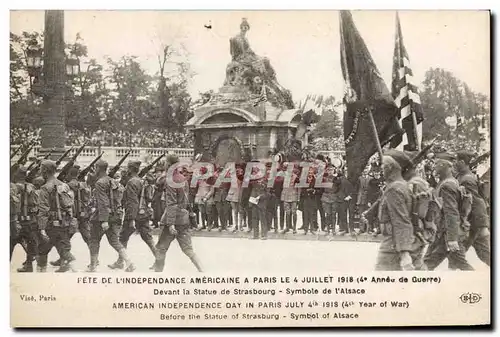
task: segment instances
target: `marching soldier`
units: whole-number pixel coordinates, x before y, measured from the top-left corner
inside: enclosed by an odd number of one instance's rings
[[[20,204],[21,198],[18,187],[15,182],[11,182],[10,185],[10,261],[12,258],[13,252],[15,247],[19,241],[18,239],[21,228],[18,217],[20,210]]]
[[[34,185],[26,181],[27,171],[25,167],[20,167],[17,172],[15,178],[20,198],[20,208],[17,217],[20,227],[18,238],[18,242],[22,241],[26,242],[26,248],[27,258],[22,268],[17,269],[18,272],[33,272],[33,262],[38,254],[38,225],[37,221],[38,207],[38,197]],[[12,241],[11,243],[11,256],[13,250]]]
[[[166,255],[172,241],[176,239],[178,242],[182,251],[188,256],[199,272],[203,271],[199,260],[193,249],[190,232],[189,233],[190,221],[195,218],[194,214],[188,211],[189,206],[188,193],[188,183],[183,175],[176,169],[171,177],[172,181],[166,184],[165,190],[166,196],[166,208],[161,220],[162,230],[156,247],[158,250],[157,258],[155,262],[154,268],[156,272],[162,272],[164,268]],[[167,162],[167,168],[175,164],[179,161],[176,155],[168,155],[166,160]],[[182,187],[175,187],[173,183],[182,185]]]
[[[41,165],[41,171],[46,183],[40,188],[39,201],[39,233],[41,242],[39,248],[39,259],[38,263],[39,271],[44,272],[46,271],[48,253],[55,246],[61,257],[61,263],[60,268],[55,272],[66,272],[72,270],[70,263],[72,259],[71,252],[70,232],[76,221],[73,215],[74,196],[68,185],[62,182],[55,177],[56,169],[56,162],[49,160],[44,160]]]
[[[137,229],[142,239],[150,249],[153,255],[156,256],[156,250],[152,235],[152,229],[149,223],[151,213],[147,204],[151,201],[152,196],[147,188],[145,183],[139,178],[138,174],[141,163],[137,161],[128,162],[128,180],[125,188],[125,192],[123,198],[123,202],[125,213],[123,227],[120,234],[120,241],[126,249],[130,237]],[[123,266],[123,258],[119,258],[110,268]]]
[[[324,179],[326,183],[332,183],[332,187],[324,188],[322,189],[321,198],[322,208],[324,212],[325,216],[325,220],[324,225],[322,222],[322,226],[325,232],[326,237],[331,233],[333,236],[335,233],[336,218],[335,220],[336,211],[334,207],[334,202],[336,190],[336,187],[334,183],[334,178],[335,170],[333,166],[328,166],[326,170],[326,175],[325,179]]]
[[[457,179],[461,186],[465,187],[466,191],[472,195],[472,208],[468,220],[471,225],[471,227],[468,240],[464,244],[465,252],[473,245],[477,255],[486,265],[490,266],[490,243],[489,222],[489,218],[485,201],[481,195],[480,190],[480,185],[476,175],[472,173],[469,165],[475,154],[465,151],[457,152],[457,160],[456,165],[457,175]]]
[[[465,243],[468,237],[469,232],[468,223],[463,222],[460,206],[463,202],[463,194],[460,189],[458,181],[452,175],[454,156],[446,153],[441,153],[437,158],[435,165],[436,172],[439,177],[439,181],[435,193],[442,206],[438,228],[435,241],[430,246],[424,260],[429,270],[434,270],[444,259],[448,258],[451,265],[461,270],[473,270],[473,268],[466,259],[465,252]]]
[[[385,153],[382,162],[383,173],[386,183],[386,187],[381,198],[379,209],[379,216],[381,231],[383,238],[379,248],[375,270],[380,271],[384,271],[415,270],[414,261],[418,259],[418,256],[422,242],[415,237],[413,226],[411,219],[412,209],[412,198],[410,189],[408,183],[403,179],[402,172],[402,168],[411,165],[410,157],[400,151],[390,150]]]
[[[153,227],[159,227],[159,222],[164,211],[165,207],[165,193],[166,177],[166,173],[160,165],[158,165],[155,170],[155,181],[153,197],[152,205],[153,211]]]
[[[125,272],[131,272],[135,270],[135,266],[131,263],[126,250],[120,241],[119,237],[122,225],[121,223],[123,214],[123,210],[121,205],[124,189],[118,182],[106,174],[108,163],[103,160],[99,160],[96,164],[96,178],[95,187],[93,191],[94,207],[91,213],[90,222],[91,223],[89,244],[90,254],[90,264],[88,267],[88,272],[95,272],[98,262],[100,243],[103,235],[105,234],[111,247],[119,254],[120,261],[123,261],[126,267]],[[115,263],[112,267],[123,267]]]
[[[72,167],[68,173],[68,185],[73,192],[75,197],[73,210],[74,214],[78,221],[78,229],[83,240],[88,246],[90,239],[89,213],[90,195],[90,187],[84,182],[77,179],[79,172],[78,167]]]

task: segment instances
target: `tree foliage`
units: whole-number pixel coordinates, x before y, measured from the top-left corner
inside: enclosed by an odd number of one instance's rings
[[[123,131],[133,133],[141,129],[159,128],[163,131],[180,131],[185,123],[191,116],[189,107],[192,100],[187,90],[187,84],[192,75],[189,64],[180,57],[173,46],[167,46],[164,50],[164,54],[159,56],[159,74],[148,74],[137,57],[126,55],[118,59],[109,58],[102,64],[91,55],[82,37],[78,34],[73,42],[66,45],[66,54],[75,56],[79,61],[79,75],[67,81],[66,108],[66,126],[68,130],[77,130],[89,137],[99,130]],[[10,33],[10,81],[11,127],[38,127],[40,123],[43,99],[31,93],[32,80],[28,74],[26,52],[30,44],[42,50],[43,42],[43,35],[37,32],[24,32],[19,35]]]

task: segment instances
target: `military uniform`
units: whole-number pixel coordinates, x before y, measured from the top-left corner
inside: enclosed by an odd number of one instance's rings
[[[415,235],[414,228],[411,220],[412,208],[412,195],[408,182],[404,180],[401,175],[401,168],[399,168],[399,176],[394,172],[394,176],[387,179],[386,186],[379,203],[378,215],[381,231],[383,238],[379,248],[375,270],[380,271],[389,271],[410,270],[414,270],[414,264],[420,257],[421,248],[424,244]],[[400,151],[392,150],[386,152],[386,155],[391,157],[402,167],[407,166],[410,162],[410,158]],[[409,254],[411,260],[407,261],[403,261],[403,254]]]
[[[461,186],[465,187],[466,191],[472,195],[472,208],[468,220],[471,226],[469,236],[464,245],[466,251],[472,246],[475,250],[478,257],[486,264],[490,267],[490,239],[489,230],[483,231],[481,230],[489,227],[489,218],[485,201],[481,195],[479,182],[476,175],[469,171],[461,172],[457,175],[457,180]],[[459,158],[464,157],[469,157],[466,161],[468,165],[472,156],[462,152],[457,154]]]
[[[120,241],[125,248],[127,247],[130,236],[137,230],[139,232],[142,239],[150,249],[154,256],[157,253],[151,232],[153,231],[149,223],[153,211],[147,206],[152,200],[152,189],[150,185],[146,186],[145,182],[138,177],[137,174],[131,173],[127,182],[123,199],[123,204],[125,211],[123,227],[120,236]],[[138,171],[141,162],[130,162],[128,166],[136,171]]]
[[[91,257],[91,262],[89,267],[89,271],[95,271],[98,261],[101,238],[105,234],[110,245],[119,255],[121,261],[128,261],[125,248],[119,240],[119,236],[122,226],[123,209],[121,204],[123,196],[124,190],[123,186],[118,182],[106,175],[104,170],[103,174],[96,177],[95,186],[93,192],[93,206],[90,219],[91,226],[89,246]],[[135,268],[129,262],[126,271],[131,271]],[[107,163],[100,161],[96,165],[98,168],[101,164],[107,167]],[[107,223],[109,228],[103,228],[103,223]]]
[[[165,188],[167,183],[166,174],[162,174],[156,178],[154,188],[153,198],[152,202],[153,214],[153,224],[155,225],[159,224],[160,221],[165,209],[165,200],[166,202],[165,193]]]
[[[424,262],[429,270],[434,270],[447,257],[452,265],[461,270],[473,270],[473,268],[466,260],[464,244],[468,236],[468,228],[464,227],[461,220],[460,207],[462,196],[458,181],[452,177],[447,177],[439,182],[435,192],[438,200],[442,207],[435,241],[431,244],[425,257]],[[458,242],[459,249],[455,251],[451,251],[448,246],[448,242]],[[454,159],[444,153],[441,159],[449,162]]]
[[[18,177],[17,186],[20,198],[20,206],[17,218],[21,227],[17,240],[18,244],[23,241],[26,242],[26,248],[27,258],[23,267],[18,269],[19,272],[32,272],[33,268],[32,263],[38,254],[38,225],[37,221],[38,209],[38,195],[36,192],[34,185],[25,181],[26,175],[26,171],[24,168],[20,168],[17,173]],[[11,256],[13,251],[12,242],[11,244]]]
[[[39,195],[39,230],[46,231],[47,237],[41,232],[40,240],[38,265],[41,271],[44,272],[47,265],[47,256],[51,249],[55,246],[59,253],[62,261],[60,267],[56,272],[64,272],[71,269],[70,262],[72,260],[71,251],[71,241],[70,243],[71,228],[75,226],[76,220],[73,215],[74,197],[73,193],[68,185],[55,178],[53,175],[49,175],[45,184],[41,187]],[[42,170],[47,170],[55,173],[56,166],[54,161],[44,161],[42,164]]]
[[[89,246],[90,236],[90,227],[89,222],[90,212],[90,203],[91,191],[89,186],[84,182],[78,181],[75,177],[68,182],[68,186],[70,187],[74,194],[75,198],[74,202],[73,213],[78,221],[78,230],[84,242]],[[69,176],[73,176],[71,172]]]
[[[20,211],[21,199],[18,187],[13,181],[10,184],[10,261],[12,258],[13,252],[15,247],[19,241],[19,234],[21,230],[20,224],[18,219],[18,215]]]
[[[188,195],[189,191],[187,182],[184,176],[175,170],[173,174],[173,182],[183,185],[179,188],[167,184],[165,189],[166,201],[166,207],[160,223],[163,227],[156,247],[158,251],[157,258],[155,262],[154,268],[156,272],[162,272],[164,268],[165,262],[166,254],[173,240],[177,239],[181,249],[185,255],[187,255],[198,270],[202,271],[201,265],[193,249],[191,239],[191,235],[189,231],[190,221],[190,215],[188,209],[189,202]],[[176,157],[168,157],[167,162],[175,163]]]

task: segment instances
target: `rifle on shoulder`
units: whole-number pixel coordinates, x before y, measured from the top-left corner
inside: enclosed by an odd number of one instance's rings
[[[79,172],[78,179],[79,181],[84,179],[85,177],[91,170],[97,161],[101,158],[104,153],[105,152],[101,152],[89,165]]]
[[[108,175],[109,177],[114,178],[114,176],[119,170],[121,166],[126,159],[130,154],[132,150],[131,148],[120,160],[109,172]]]
[[[141,170],[138,175],[141,178],[145,176],[164,156],[165,158],[166,153],[164,153],[161,155],[148,165]]]

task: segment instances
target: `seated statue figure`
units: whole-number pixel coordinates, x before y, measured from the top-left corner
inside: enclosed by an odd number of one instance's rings
[[[288,108],[293,108],[293,103],[290,92],[279,84],[276,78],[275,70],[272,67],[268,58],[259,56],[252,50],[245,33],[251,28],[245,17],[240,25],[240,33],[230,39],[230,51],[232,60],[227,67],[225,85],[237,86],[241,85],[249,88],[252,93],[257,94],[261,92],[263,83],[267,87],[269,100],[270,102],[285,106]]]

